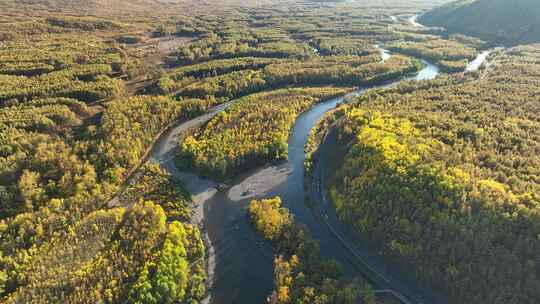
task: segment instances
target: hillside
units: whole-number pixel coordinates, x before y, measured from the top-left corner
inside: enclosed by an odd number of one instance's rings
[[[536,42],[540,41],[540,2],[536,0],[518,0],[514,1],[498,0],[461,0],[438,7],[432,10],[420,17],[420,22],[427,25],[444,27],[451,32],[460,32],[479,37],[486,40],[497,43],[502,43],[511,45]]]

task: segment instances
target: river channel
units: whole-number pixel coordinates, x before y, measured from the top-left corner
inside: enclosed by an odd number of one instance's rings
[[[162,136],[152,154],[152,160],[159,163],[172,174],[181,179],[191,193],[196,204],[194,219],[203,226],[209,247],[208,262],[209,266],[210,298],[204,301],[217,304],[234,303],[263,303],[271,291],[273,282],[273,258],[275,253],[269,244],[256,235],[246,215],[247,206],[252,199],[280,196],[297,221],[307,226],[315,239],[319,240],[322,256],[338,260],[344,267],[345,273],[349,278],[363,274],[357,263],[357,258],[305,203],[304,174],[304,147],[311,130],[326,112],[334,108],[349,96],[362,94],[366,89],[361,89],[353,93],[317,104],[299,116],[290,134],[288,145],[288,160],[282,164],[271,165],[248,172],[238,177],[229,186],[220,186],[210,180],[200,178],[188,172],[180,172],[175,168],[172,156],[175,148],[181,140],[181,134],[202,125],[229,105],[224,105],[204,116],[177,126]],[[434,79],[439,73],[439,67],[423,60],[425,67],[412,78],[418,81]],[[375,88],[392,86],[411,77],[397,80]],[[388,51],[381,49],[384,61],[391,56]]]

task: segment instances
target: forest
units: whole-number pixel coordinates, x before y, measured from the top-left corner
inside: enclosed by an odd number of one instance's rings
[[[176,91],[176,97],[207,99],[212,96],[218,99],[230,100],[244,95],[274,88],[292,85],[300,86],[315,85],[358,86],[367,86],[379,83],[418,71],[422,65],[417,60],[396,55],[383,63],[378,62],[380,56],[354,57],[332,57],[310,61],[296,62],[285,62],[267,65],[263,70],[242,70],[204,79],[190,84]]]
[[[176,164],[183,168],[194,168],[199,174],[225,179],[246,170],[277,160],[286,159],[287,141],[289,131],[297,116],[311,105],[319,101],[340,95],[355,86],[370,86],[413,73],[423,66],[417,59],[396,54],[383,62],[379,51],[370,44],[368,38],[362,38],[364,42],[357,45],[364,50],[355,52],[312,52],[283,55],[270,52],[258,59],[257,54],[231,51],[229,55],[224,55],[223,50],[243,42],[252,44],[276,40],[297,45],[298,43],[288,37],[285,30],[270,29],[266,30],[246,28],[240,21],[232,21],[212,35],[206,34],[177,53],[168,63],[173,65],[192,63],[172,70],[161,77],[155,86],[158,92],[169,94],[172,98],[180,100],[191,98],[208,100],[212,103],[219,103],[240,98],[230,107],[192,135],[187,137],[180,146]],[[293,90],[279,89],[288,86],[306,87],[316,85],[331,85],[343,87],[323,94],[319,89]],[[184,28],[199,21],[194,20],[176,26]],[[206,27],[212,28],[213,23],[205,23]]]
[[[476,50],[473,48],[462,44],[456,41],[449,40],[445,40],[435,37],[430,37],[414,36],[408,41],[392,43],[385,46],[389,49],[389,50],[417,57],[425,58],[425,59],[437,64],[442,70],[450,73],[464,71],[467,65],[468,61],[473,60],[476,56]]]
[[[537,287],[539,278],[537,253],[539,249],[540,184],[538,179],[539,149],[539,103],[537,85],[540,69],[534,58],[538,58],[538,48],[522,46],[496,54],[496,63],[487,71],[466,77],[443,77],[428,83],[406,83],[393,89],[372,92],[361,97],[351,105],[344,106],[335,112],[333,120],[342,142],[351,145],[339,169],[330,180],[329,192],[341,220],[351,225],[360,236],[402,267],[404,273],[443,293],[451,303],[495,302],[536,303],[540,298]]]
[[[451,303],[539,303],[540,267],[538,260],[540,191],[539,45],[531,45],[493,51],[480,71],[459,74],[476,55],[492,44],[491,37],[446,31],[440,28],[414,26],[407,19],[444,1],[389,0],[384,5],[368,0],[326,2],[269,0],[267,4],[236,0],[202,1],[8,0],[0,4],[0,303],[205,303],[212,300],[216,280],[227,281],[227,274],[213,273],[216,264],[228,264],[219,250],[254,250],[231,242],[212,239],[211,229],[193,213],[197,210],[207,211],[211,207],[199,205],[183,174],[208,178],[222,199],[245,172],[287,162],[291,130],[300,115],[320,104],[354,91],[413,77],[428,62],[437,65],[444,74],[429,82],[402,81],[396,86],[351,97],[315,126],[306,149],[308,174],[314,153],[328,130],[333,129],[348,152],[329,181],[329,196],[342,220],[359,238],[411,280],[442,294]],[[240,199],[241,216],[223,229],[229,234],[240,234],[242,220],[264,239],[254,241],[257,249],[264,240],[275,248],[274,270],[269,303],[384,303],[364,277],[346,278],[339,264],[326,258],[307,228],[279,198],[264,192]],[[152,157],[164,145],[172,145],[170,160]],[[238,286],[239,296],[252,286]]]
[[[224,179],[247,169],[255,168],[266,163],[287,158],[288,134],[297,116],[313,104],[337,96],[345,94],[346,90],[333,88],[300,88],[278,90],[267,93],[261,93],[248,96],[239,100],[233,105],[210,121],[201,132],[185,138],[179,148],[178,161],[179,167],[194,167],[200,174]],[[260,127],[264,124],[264,128]]]
[[[77,35],[67,33],[50,36],[41,34],[29,49],[25,41],[9,41],[0,47],[0,101],[3,105],[7,102],[21,102],[37,98],[58,97],[75,98],[88,103],[120,95],[123,89],[123,83],[110,77],[115,72],[120,72],[125,69],[131,64],[127,58],[122,59],[122,51],[113,49],[105,44],[95,40],[81,41]]]
[[[325,259],[320,255],[318,242],[311,237],[305,227],[295,221],[289,210],[281,206],[282,202],[279,196],[274,198],[251,201],[248,212],[251,220],[257,231],[265,238],[273,242],[278,249],[279,254],[274,261],[274,290],[268,299],[268,303],[276,304],[280,303],[328,303],[351,304],[360,302],[368,304],[375,304],[375,297],[370,284],[361,280],[350,281],[343,278],[341,266],[334,261]]]
[[[190,223],[190,196],[166,173],[155,167],[146,167],[138,175],[140,180],[126,189],[121,186],[141,164],[148,149],[162,130],[175,121],[189,118],[204,112],[210,106],[207,100],[189,100],[179,103],[165,96],[126,96],[124,81],[117,76],[129,72],[134,64],[140,61],[138,50],[128,49],[112,40],[103,39],[101,35],[112,37],[127,29],[111,21],[75,17],[68,19],[45,19],[17,23],[2,37],[0,79],[0,143],[0,295],[2,303],[78,303],[115,302],[128,298],[137,303],[160,303],[180,301],[198,301],[206,296],[205,249],[198,228]],[[108,202],[119,195],[121,204],[108,208]],[[89,39],[79,39],[83,32]]]

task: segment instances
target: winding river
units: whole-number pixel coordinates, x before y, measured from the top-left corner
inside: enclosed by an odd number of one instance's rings
[[[424,26],[421,24],[417,22],[419,15],[414,15],[409,18],[408,17],[408,22],[414,26],[419,28],[423,28]]]
[[[370,278],[378,288],[384,289],[397,288],[408,292],[400,292],[411,298],[408,287],[390,277],[383,263],[370,257],[366,251],[346,246],[342,237],[330,229],[323,217],[305,204],[306,195],[304,188],[304,147],[311,129],[325,113],[344,101],[348,96],[363,94],[364,88],[353,93],[317,104],[299,116],[290,134],[288,152],[288,161],[278,165],[271,165],[248,172],[238,177],[228,186],[221,186],[207,179],[200,178],[188,172],[181,172],[174,166],[173,157],[174,151],[180,142],[182,134],[201,126],[221,111],[227,108],[234,100],[214,109],[207,114],[179,125],[165,133],[156,144],[152,152],[151,160],[158,163],[183,182],[192,195],[195,204],[193,221],[204,227],[206,241],[210,244],[208,251],[208,259],[210,290],[211,298],[205,299],[204,303],[263,303],[273,288],[273,257],[275,253],[269,244],[256,235],[246,215],[246,209],[250,201],[255,198],[281,196],[285,207],[289,208],[297,220],[308,227],[314,238],[319,240],[322,254],[326,257],[335,259],[344,265],[345,274],[349,277],[367,274],[365,264],[376,269],[378,278]],[[436,66],[424,61],[425,67],[413,78],[419,81],[433,79],[440,73]],[[388,51],[381,49],[384,61],[392,55]],[[378,87],[378,88],[396,85],[400,80]],[[403,303],[421,303],[421,300],[410,302],[405,299]]]
[[[380,53],[381,57],[381,59],[380,63],[384,63],[387,60],[391,58],[391,52],[388,50],[383,48],[378,45],[373,46],[378,49]]]
[[[490,50],[486,50],[477,55],[477,57],[467,65],[466,70],[468,72],[470,72],[478,70],[487,59],[489,55],[492,51]]]

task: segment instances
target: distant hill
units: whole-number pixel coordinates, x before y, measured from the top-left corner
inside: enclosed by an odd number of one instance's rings
[[[540,41],[540,0],[460,0],[438,7],[428,12],[420,17],[419,21],[424,24],[432,26],[441,26],[452,32],[458,32],[481,38],[496,43],[508,44],[512,45],[519,44],[538,42]]]

